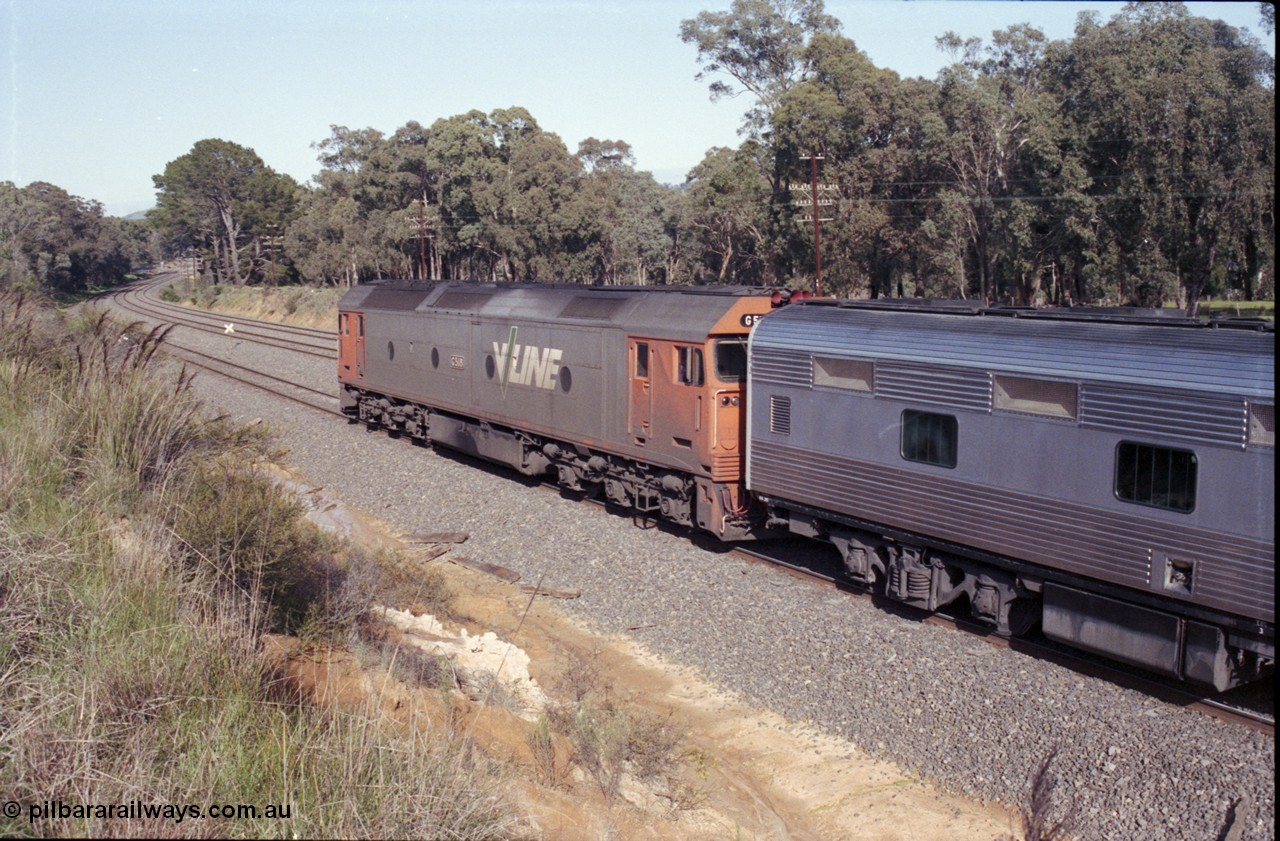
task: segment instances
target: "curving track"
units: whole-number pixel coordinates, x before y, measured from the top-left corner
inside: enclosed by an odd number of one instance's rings
[[[337,337],[335,332],[223,315],[170,304],[160,299],[161,291],[177,279],[175,273],[158,273],[109,296],[107,300],[118,309],[145,322],[170,325],[182,329],[172,332],[164,345],[168,353],[189,365],[326,414],[342,418],[334,388],[322,389],[265,369],[262,363],[254,364],[253,346],[279,349],[309,357],[337,360]],[[188,336],[183,330],[224,337],[228,353],[216,355],[197,350],[184,341]],[[229,354],[242,357],[241,363],[228,359]]]
[[[821,587],[797,586],[766,568],[725,558],[725,548],[636,530],[618,518],[579,515],[555,494],[533,494],[498,470],[477,470],[474,463],[407,450],[399,443],[336,423],[335,334],[188,310],[159,300],[160,290],[177,275],[158,275],[106,300],[126,318],[177,325],[165,343],[175,357],[206,372],[198,377],[213,403],[246,419],[261,416],[286,428],[292,455],[320,483],[341,487],[352,502],[406,528],[468,530],[477,560],[510,566],[526,576],[583,594],[570,608],[612,630],[638,630],[655,651],[703,669],[718,682],[793,718],[807,719],[964,794],[1016,802],[1026,795],[1019,782],[1051,747],[1060,746],[1059,777],[1085,811],[1079,837],[1222,838],[1222,814],[1246,792],[1254,802],[1243,839],[1274,838],[1274,736],[1271,722],[1254,728],[1207,718],[1204,705],[1231,700],[1193,698],[1119,674],[1096,680],[1098,664],[1069,661],[1061,652],[1040,652],[1017,640],[1007,652],[990,635],[945,633],[923,626],[948,620],[910,613],[857,592],[848,598],[834,554],[792,546],[791,566],[826,579]],[[1260,708],[1273,710],[1270,684]],[[260,397],[282,393],[290,403]],[[766,560],[776,565],[780,552],[768,552]]]
[[[205,333],[231,335],[239,340],[261,345],[282,348],[315,357],[337,359],[337,335],[335,331],[286,325],[274,322],[228,316],[165,302],[161,297],[162,290],[177,280],[177,273],[162,272],[137,282],[110,296],[112,301],[123,308],[153,320],[182,326]],[[234,329],[230,334],[226,329],[229,323]]]

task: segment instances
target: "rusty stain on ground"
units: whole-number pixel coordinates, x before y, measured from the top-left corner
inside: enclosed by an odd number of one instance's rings
[[[577,679],[566,653],[588,654],[614,697],[677,723],[683,733],[684,774],[698,794],[676,805],[669,793],[629,779],[611,801],[580,770],[572,771],[571,747],[559,736],[554,742],[553,781],[531,752],[529,712],[475,701],[465,694],[404,685],[382,669],[361,664],[350,652],[306,647],[293,638],[268,637],[263,644],[269,658],[284,667],[297,688],[319,703],[366,709],[371,703],[396,724],[464,735],[488,755],[513,767],[519,806],[530,815],[544,837],[559,839],[754,839],[916,841],[1016,838],[1017,811],[1000,804],[976,802],[938,790],[889,762],[874,759],[850,743],[754,706],[704,680],[695,670],[669,663],[632,639],[595,633],[548,599],[523,594],[514,583],[449,562],[447,554],[422,563],[437,568],[455,594],[451,616],[433,632],[414,628],[412,614],[399,612],[387,635],[444,640],[491,634],[528,656],[528,675],[551,696]],[[280,471],[276,477],[306,503],[310,518],[326,529],[381,548],[409,549],[418,544],[398,539],[393,529]]]

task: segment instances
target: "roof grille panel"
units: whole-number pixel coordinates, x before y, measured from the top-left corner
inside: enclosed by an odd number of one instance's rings
[[[877,396],[895,398],[924,404],[982,411],[987,411],[991,404],[991,383],[986,371],[930,366],[908,365],[898,363],[878,362],[875,367],[875,392]]]
[[[628,299],[623,297],[580,296],[571,299],[561,312],[561,317],[570,318],[595,319],[610,319],[627,304]]]
[[[479,310],[491,299],[492,295],[488,293],[467,292],[448,290],[441,294],[432,305],[434,308],[473,311]]]
[[[373,288],[365,298],[363,304],[364,308],[404,311],[411,311],[421,304],[431,290],[427,288],[402,289],[392,288]]]

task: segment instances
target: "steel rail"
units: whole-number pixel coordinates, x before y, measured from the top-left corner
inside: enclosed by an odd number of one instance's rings
[[[171,285],[173,272],[154,275],[132,284],[132,289],[142,294],[158,310],[170,311],[196,317],[206,317],[213,322],[225,319],[228,315],[165,301],[157,297],[156,293]],[[274,332],[299,335],[322,340],[336,340],[337,333],[332,330],[294,325],[260,319],[236,316],[237,322],[258,326]]]
[[[235,321],[227,322],[226,317],[215,314],[203,315],[199,318],[187,308],[177,308],[183,312],[181,316],[171,314],[145,294],[148,288],[144,286],[124,290],[113,297],[113,301],[119,306],[137,315],[201,332],[213,334],[227,334],[226,324],[230,323],[234,331]],[[280,336],[273,336],[268,332],[242,331],[229,333],[243,341],[286,350],[324,359],[337,359],[336,334],[334,334],[334,348],[325,350],[319,345]],[[210,316],[222,324],[200,320]]]
[[[777,558],[759,550],[738,546],[732,554],[777,568],[792,576],[832,586],[854,597],[888,608],[927,624],[943,626],[979,637],[989,644],[1053,662],[1065,668],[1140,692],[1174,706],[1186,708],[1225,722],[1247,727],[1272,737],[1275,732],[1274,711],[1270,714],[1234,705],[1220,698],[1210,697],[1180,685],[1128,671],[1107,661],[1092,659],[1073,651],[1025,637],[1009,638],[996,635],[989,627],[942,613],[931,612],[905,604],[884,599],[837,573],[832,574]]]
[[[1180,686],[1125,670],[1115,665],[1028,638],[1005,638],[992,633],[988,627],[941,613],[934,613],[880,597],[844,577],[839,571],[823,572],[809,565],[793,563],[752,548],[738,546],[730,553],[753,562],[764,563],[789,575],[831,586],[852,596],[895,611],[923,622],[969,632],[992,645],[1054,662],[1066,668],[1141,692],[1171,705],[1193,710],[1225,722],[1247,727],[1274,737],[1274,716],[1234,706],[1219,698],[1212,698]],[[214,368],[208,364],[175,354],[189,363],[218,375],[318,411],[350,420],[347,415],[337,410],[312,403],[281,391]],[[256,376],[320,395],[329,396],[325,393],[283,378],[261,372],[180,345],[176,348],[183,353],[197,355],[221,365],[246,371]],[[158,316],[133,303],[128,309],[150,317]],[[584,496],[583,500],[608,507],[606,501]],[[308,352],[297,348],[284,348],[301,354]],[[165,345],[174,344],[170,338]]]

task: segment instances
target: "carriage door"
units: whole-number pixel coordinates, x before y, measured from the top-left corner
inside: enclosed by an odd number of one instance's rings
[[[629,427],[634,443],[643,446],[648,440],[651,434],[652,391],[651,370],[651,351],[649,342],[633,340],[628,341],[630,366],[629,389]]]

